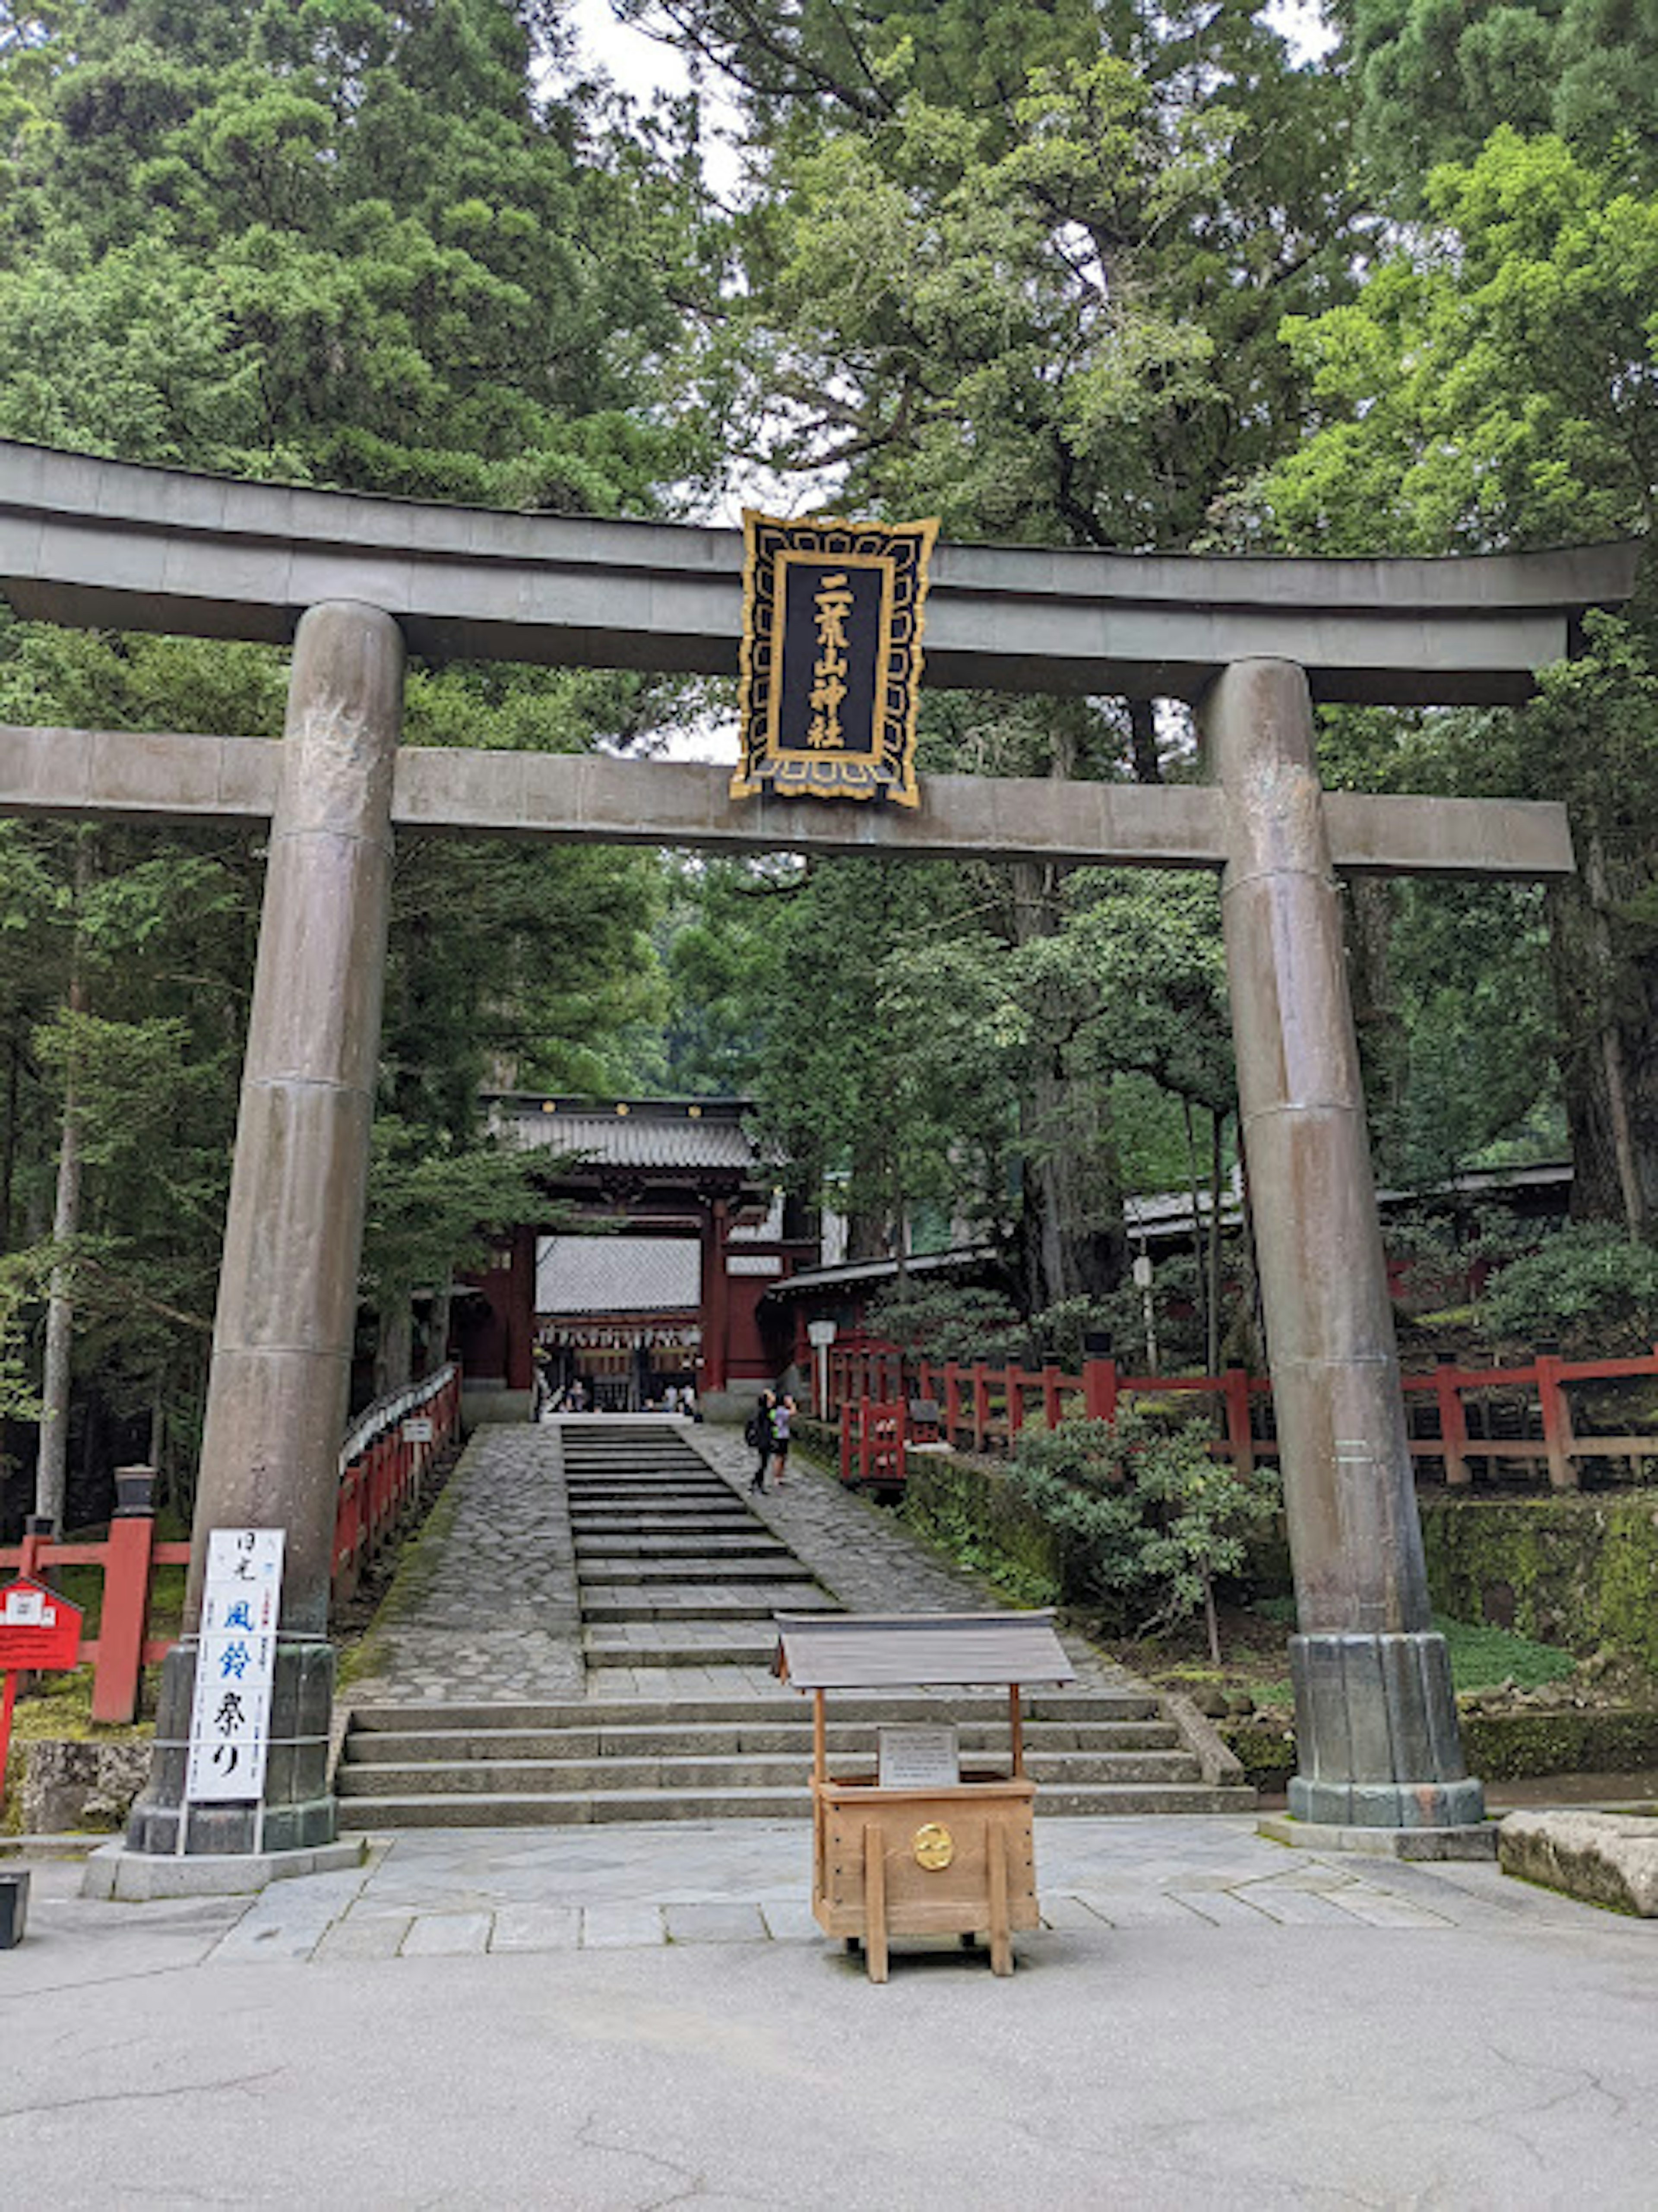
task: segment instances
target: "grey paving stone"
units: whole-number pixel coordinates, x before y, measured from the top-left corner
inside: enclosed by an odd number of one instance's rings
[[[1196,1915],[1216,1924],[1248,1924],[1259,1928],[1271,1923],[1270,1917],[1247,1901],[1244,1894],[1231,1890],[1211,1888],[1196,1889],[1186,1888],[1168,1893]]]
[[[512,1905],[496,1911],[489,1947],[492,1952],[541,1952],[575,1948],[580,1941],[580,1908],[568,1905]]]
[[[726,1902],[694,1902],[666,1905],[663,1910],[670,1943],[727,1943],[765,1941],[768,1932],[758,1905]]]
[[[666,1939],[661,1907],[652,1904],[610,1904],[586,1906],[583,1911],[581,1942],[584,1948],[636,1948],[663,1944]]]
[[[1091,1905],[1077,1895],[1061,1893],[1055,1894],[1042,1893],[1039,1899],[1043,1924],[1053,1929],[1100,1933],[1102,1924],[1100,1915]]]
[[[1329,1895],[1344,1913],[1370,1927],[1381,1929],[1445,1929],[1454,1924],[1449,1918],[1423,1905],[1361,1883],[1352,1883]]]
[[[1153,1888],[1122,1887],[1080,1892],[1081,1901],[1110,1927],[1122,1930],[1161,1927],[1179,1926],[1188,1929],[1202,1923],[1202,1916],[1169,1893]]]
[[[332,1924],[312,1954],[319,1963],[343,1960],[358,1961],[396,1957],[411,1925],[410,1915],[382,1912],[361,1915],[350,1914]]]
[[[1341,1907],[1339,1893],[1300,1887],[1286,1881],[1254,1882],[1237,1894],[1260,1912],[1284,1926],[1351,1925],[1351,1917]]]
[[[769,1937],[779,1942],[827,1941],[808,1904],[803,1900],[762,1899],[759,1908]]]
[[[413,1920],[401,1948],[404,1957],[464,1955],[483,1953],[489,1946],[493,1916],[486,1911],[421,1914]]]

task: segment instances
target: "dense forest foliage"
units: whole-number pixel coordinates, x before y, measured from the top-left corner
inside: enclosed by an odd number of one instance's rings
[[[683,57],[689,91],[644,102],[586,64],[559,0],[43,0],[0,10],[0,435],[228,473],[546,512],[706,517],[755,483],[789,507],[939,518],[951,538],[1135,550],[1453,553],[1644,533],[1658,477],[1658,33],[1612,0],[1330,0],[1324,22],[1233,0],[613,0],[614,11]],[[1018,1318],[1058,1327],[1123,1297],[1123,1191],[1219,1185],[1238,1164],[1215,894],[1206,880],[1069,871],[438,847],[402,842],[364,1291],[365,1347],[382,1385],[408,1370],[414,1291],[438,1290],[522,1200],[521,1169],[483,1142],[476,1099],[488,1085],[752,1093],[803,1191],[848,1214],[856,1253],[896,1249],[908,1221],[1003,1239]],[[157,1455],[185,1503],[200,1413],[262,871],[253,839],[0,824],[0,1409],[15,1483],[49,1504],[121,1455]],[[1570,1151],[1576,1212],[1645,1257],[1658,1199],[1658,615],[1649,582],[1521,712],[1327,712],[1321,740],[1333,786],[1565,798],[1584,866],[1568,890],[1367,884],[1350,895],[1351,968],[1382,1178],[1423,1190],[1467,1166]],[[277,733],[285,672],[266,649],[46,629],[0,614],[0,721]],[[723,690],[583,672],[413,667],[409,743],[642,750],[727,709]],[[1155,698],[1046,702],[932,691],[922,715],[924,769],[1155,782],[1197,774],[1187,717]]]

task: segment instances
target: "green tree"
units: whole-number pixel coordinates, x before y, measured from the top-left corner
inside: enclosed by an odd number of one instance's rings
[[[1191,1422],[1168,1428],[1141,1407],[1125,1404],[1114,1421],[1067,1419],[1051,1430],[1030,1426],[1023,1431],[1010,1470],[1011,1480],[1061,1537],[1064,1586],[1102,1607],[1116,1634],[1159,1635],[1202,1610],[1212,1662],[1223,1662],[1213,1591],[1217,1579],[1242,1569],[1251,1534],[1262,1528],[1278,1510],[1276,1478],[1258,1469],[1247,1476],[1212,1454],[1205,1423]]]
[[[720,368],[708,304],[724,249],[701,193],[685,117],[640,120],[569,76],[556,6],[492,0],[236,0],[188,9],[172,0],[65,0],[8,20],[0,51],[0,434],[246,476],[572,512],[661,513],[702,498],[719,471]],[[147,1414],[178,1473],[192,1456],[259,890],[253,841],[109,838],[100,840],[112,956],[90,1000],[110,1084],[76,1100],[86,1161],[86,1219],[68,1255],[82,1326],[76,1357],[90,1463],[101,1425]],[[381,1099],[401,1135],[382,1152],[378,1218],[459,1224],[457,1191],[474,1172],[479,1082],[604,1085],[659,1010],[648,942],[659,896],[647,857],[483,850],[408,840],[398,854]],[[34,1253],[47,1237],[64,1069],[80,1064],[64,951],[67,847],[56,833],[0,825],[0,921],[16,954],[0,983],[0,1249]],[[279,733],[283,659],[261,648],[52,631],[0,617],[0,713],[16,722]],[[407,741],[563,749],[636,742],[659,709],[642,680],[582,672],[414,666],[408,683]],[[118,1152],[119,1076],[146,1099],[176,1079],[189,1110],[149,1123],[149,1150]],[[405,1340],[410,1267],[380,1256],[373,1276],[383,1345]],[[436,1287],[447,1277],[428,1242],[418,1271]]]
[[[1658,270],[1658,202],[1550,135],[1528,141],[1502,128],[1471,163],[1436,170],[1427,188],[1432,233],[1403,237],[1378,263],[1360,299],[1285,328],[1325,415],[1320,432],[1265,478],[1262,501],[1286,543],[1336,551],[1485,550],[1622,536],[1649,528],[1658,469],[1658,344],[1649,308]],[[1657,833],[1651,753],[1658,720],[1650,578],[1623,620],[1591,617],[1584,655],[1546,674],[1539,702],[1522,712],[1394,719],[1367,770],[1412,788],[1561,798],[1570,806],[1583,874],[1552,900],[1555,1048],[1564,1082],[1579,1209],[1644,1233],[1658,1201]]]

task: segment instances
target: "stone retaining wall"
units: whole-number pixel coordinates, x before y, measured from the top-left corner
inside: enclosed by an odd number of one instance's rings
[[[1452,1618],[1504,1626],[1587,1656],[1604,1647],[1637,1659],[1658,1674],[1658,1488],[1617,1493],[1501,1499],[1423,1498],[1422,1522],[1430,1589],[1436,1607]]]

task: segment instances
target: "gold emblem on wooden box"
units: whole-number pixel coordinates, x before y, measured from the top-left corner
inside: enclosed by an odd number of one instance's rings
[[[948,1829],[941,1824],[930,1822],[923,1825],[916,1831],[913,1839],[913,1853],[917,1863],[924,1869],[933,1870],[947,1868],[952,1862],[955,1853],[954,1839]]]

